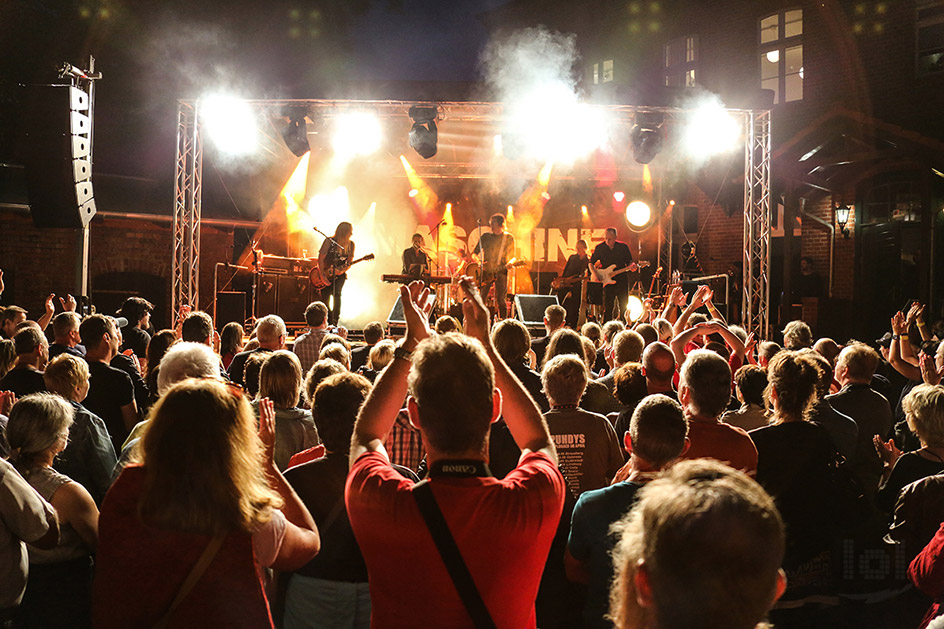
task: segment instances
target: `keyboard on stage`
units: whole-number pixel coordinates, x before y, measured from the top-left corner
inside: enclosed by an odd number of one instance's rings
[[[412,275],[398,274],[386,274],[382,276],[382,281],[388,283],[392,283],[407,284],[417,279],[423,280],[426,284],[447,284],[452,281],[452,277],[442,276],[422,276],[418,278]]]

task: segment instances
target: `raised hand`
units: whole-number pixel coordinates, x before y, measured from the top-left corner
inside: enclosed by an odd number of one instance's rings
[[[76,312],[77,303],[76,299],[70,294],[68,294],[64,300],[61,296],[59,299],[60,304],[63,310],[67,312]]]
[[[0,391],[0,415],[8,416],[17,400],[16,395],[13,391]]]
[[[919,353],[919,366],[923,381],[927,384],[934,385],[940,384],[942,380],[942,375],[937,369],[935,361],[935,358],[923,352]]]
[[[431,332],[428,323],[428,317],[433,305],[429,289],[422,281],[416,280],[405,286],[400,287],[401,299],[404,309],[404,315],[406,322],[406,330],[404,348],[408,351],[413,351],[419,342],[430,336]]]
[[[907,326],[905,316],[902,312],[897,312],[891,319],[891,326],[893,334],[902,334],[907,330]]]
[[[55,312],[55,305],[54,301],[55,297],[56,297],[54,293],[50,293],[46,298],[44,304],[44,310],[47,316],[52,316]]]
[[[274,403],[268,398],[262,398],[259,402],[259,416],[260,420],[259,437],[263,445],[266,462],[274,464],[275,426],[275,414]]]
[[[902,453],[891,439],[886,442],[882,440],[880,436],[876,435],[873,438],[873,444],[878,455],[882,460],[886,468],[891,469]]]
[[[483,301],[480,293],[472,278],[464,275],[459,280],[459,285],[464,295],[462,306],[464,318],[465,333],[485,343],[489,340],[489,313]]]

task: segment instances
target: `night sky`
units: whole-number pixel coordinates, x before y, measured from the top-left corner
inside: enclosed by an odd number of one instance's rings
[[[240,2],[215,0],[143,2],[139,0],[5,0],[0,6],[0,161],[17,163],[17,145],[22,84],[55,81],[54,67],[66,60],[83,67],[92,53],[104,78],[98,85],[96,101],[96,172],[153,177],[172,172],[175,101],[179,98],[194,98],[207,91],[224,89],[248,98],[309,98],[340,94],[351,82],[405,80],[473,81],[478,79],[478,56],[489,35],[476,14],[501,5],[509,0],[347,0]]]

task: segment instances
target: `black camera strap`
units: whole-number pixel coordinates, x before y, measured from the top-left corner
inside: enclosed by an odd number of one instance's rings
[[[414,485],[412,493],[422,516],[453,583],[476,629],[494,629],[496,626],[486,606],[464,561],[435,498],[427,479]]]

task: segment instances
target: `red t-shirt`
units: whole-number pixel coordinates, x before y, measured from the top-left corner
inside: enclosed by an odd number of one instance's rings
[[[688,436],[692,445],[681,457],[686,459],[711,458],[724,462],[737,469],[753,473],[757,470],[758,456],[756,447],[746,432],[740,428],[713,420],[690,419]]]
[[[522,628],[536,626],[534,603],[550,546],[561,516],[565,489],[564,480],[556,465],[543,453],[530,453],[522,457],[517,467],[501,480],[489,477],[436,477],[429,484],[479,592],[497,627]],[[401,477],[381,454],[372,451],[357,458],[348,475],[345,496],[350,523],[367,564],[370,586],[373,627],[391,628],[440,627],[461,628],[473,626],[435,546],[412,495],[413,482]]]

